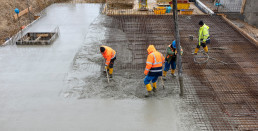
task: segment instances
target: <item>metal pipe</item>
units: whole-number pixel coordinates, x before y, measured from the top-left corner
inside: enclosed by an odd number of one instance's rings
[[[178,73],[179,78],[180,92],[180,96],[183,96],[183,90],[184,86],[183,84],[182,69],[182,62],[181,53],[180,38],[179,30],[178,25],[178,17],[177,4],[177,0],[173,0],[173,13],[175,26],[175,30],[176,44],[176,48],[179,53],[178,52],[177,57]]]

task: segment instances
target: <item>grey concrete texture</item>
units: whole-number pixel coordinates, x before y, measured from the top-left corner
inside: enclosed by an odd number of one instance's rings
[[[245,21],[246,22],[251,25],[256,26],[258,29],[258,1],[256,0],[247,0],[246,3],[244,11]]]
[[[220,0],[220,2],[222,5],[219,9],[220,12],[240,12],[242,5],[242,0]]]
[[[90,28],[90,33],[86,35],[85,39],[84,44],[81,48],[77,53],[74,59],[73,68],[72,72],[69,73],[67,79],[69,87],[65,92],[66,97],[75,96],[79,98],[107,98],[124,99],[128,98],[135,99],[144,98],[144,95],[146,92],[145,86],[143,82],[145,76],[143,73],[143,67],[141,72],[137,69],[118,69],[118,67],[127,67],[132,65],[132,60],[133,56],[132,50],[128,48],[129,43],[127,36],[127,34],[120,29],[109,27],[113,24],[111,22],[114,18],[109,17],[104,15],[99,15],[91,25]],[[106,43],[106,33],[110,33],[113,39],[112,46],[116,48],[117,58],[115,62],[114,71],[114,77],[110,80],[110,84],[107,83],[106,73],[103,73],[104,64],[104,60],[99,52],[99,47]],[[166,90],[158,89],[159,90],[156,94],[156,98],[163,98],[169,96],[172,94],[179,94],[178,90],[178,81],[176,78],[172,80],[172,85],[169,86],[173,88],[167,88]],[[127,42],[121,44],[118,40],[127,40]],[[162,87],[161,83],[159,78],[158,87]],[[140,64],[135,64],[135,66],[140,66]],[[145,51],[146,55],[147,55],[147,50]],[[145,59],[143,62],[145,63]]]
[[[60,130],[64,131],[95,130],[150,130],[200,130],[195,124],[191,118],[191,110],[195,109],[189,106],[179,97],[177,93],[162,97],[145,99],[133,95],[137,88],[128,86],[123,89],[124,85],[129,85],[133,82],[141,86],[144,78],[140,76],[134,77],[136,75],[129,71],[121,77],[115,76],[116,79],[111,80],[111,86],[108,86],[105,78],[101,76],[101,65],[103,60],[101,56],[98,52],[98,46],[105,43],[104,33],[108,30],[113,30],[105,28],[106,17],[99,15],[100,4],[54,4],[46,9],[46,15],[30,27],[26,32],[39,32],[50,31],[57,27],[60,29],[60,35],[52,45],[44,46],[24,46],[8,45],[0,48],[0,65],[1,69],[0,78],[0,131],[22,131],[35,130],[39,131],[43,130],[54,131]],[[173,93],[178,91],[172,88],[167,91]],[[139,92],[143,92],[146,88],[142,87]],[[121,81],[118,86],[113,83]],[[115,62],[119,63],[119,59]],[[120,45],[121,47],[126,45]]]

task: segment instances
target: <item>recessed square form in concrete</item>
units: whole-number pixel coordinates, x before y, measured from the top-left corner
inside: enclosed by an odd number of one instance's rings
[[[16,42],[17,45],[48,45],[52,44],[57,37],[58,37],[58,33],[56,32],[30,32],[28,33]]]

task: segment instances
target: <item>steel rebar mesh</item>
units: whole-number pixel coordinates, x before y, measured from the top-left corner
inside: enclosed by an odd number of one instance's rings
[[[257,109],[258,66],[258,49],[255,45],[251,43],[233,28],[223,20],[221,16],[202,16],[195,15],[191,16],[179,16],[179,23],[181,44],[184,51],[182,58],[183,72],[185,79],[185,100],[192,106],[199,106],[204,112],[200,111],[197,107],[193,116],[202,130],[254,130],[258,129]],[[129,63],[122,63],[117,65],[119,70],[132,69],[143,71],[145,66],[145,62],[147,55],[146,48],[151,44],[155,45],[156,49],[165,55],[167,46],[174,40],[174,24],[172,15],[160,15],[136,13],[132,14],[132,10],[128,9],[123,9],[123,14],[115,13],[109,14],[112,22],[109,26],[122,32],[126,35],[121,36],[117,35],[112,35],[116,32],[110,32],[106,33],[107,40],[107,44],[115,49],[121,44],[126,44],[131,56],[129,57],[123,56],[128,54],[123,51],[117,53],[125,59],[131,59]],[[208,63],[204,64],[198,64],[194,62],[192,53],[197,44],[199,26],[198,23],[201,19],[210,27],[211,43],[209,46],[209,56],[215,59],[209,59]],[[169,78],[166,84],[171,85],[170,81],[174,78]],[[122,9],[113,9],[112,12],[118,12]],[[188,39],[192,34],[193,40]],[[227,63],[228,64],[221,63],[220,61]]]

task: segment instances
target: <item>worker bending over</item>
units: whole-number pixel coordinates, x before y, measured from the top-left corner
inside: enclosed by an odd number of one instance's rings
[[[148,92],[145,96],[145,97],[149,97],[152,93],[153,92],[151,91],[156,92],[157,84],[157,80],[159,76],[162,76],[162,64],[163,64],[165,59],[163,55],[155,49],[154,45],[149,45],[148,50],[147,48],[148,55],[146,63],[146,65],[144,73],[146,76],[144,80],[144,84],[146,85],[146,88]],[[152,80],[153,86],[153,90],[150,83]]]
[[[115,50],[114,50],[111,48],[107,46],[101,46],[100,49],[101,54],[102,54],[106,61],[105,62],[105,70],[109,71],[109,75],[111,79],[112,78],[113,70],[114,61],[116,60],[116,54]]]
[[[177,54],[176,46],[176,42],[175,40],[171,43],[173,44],[168,45],[167,50],[165,61],[165,67],[163,73],[164,79],[166,76],[167,72],[170,68],[171,66],[171,75],[175,77],[176,76],[175,73],[176,66]],[[183,54],[183,50],[181,46],[181,55]]]
[[[210,39],[209,30],[209,26],[206,25],[206,23],[205,25],[203,21],[200,21],[199,23],[200,27],[199,32],[199,37],[198,42],[199,42],[195,50],[194,54],[197,55],[197,54],[199,50],[200,46],[202,46],[205,52],[208,53],[208,48],[207,44],[210,44]]]

